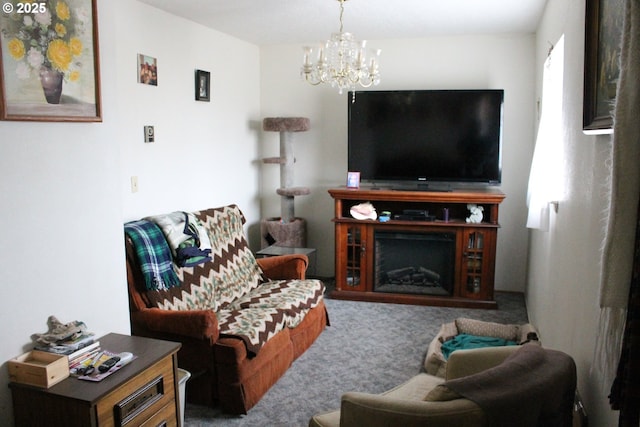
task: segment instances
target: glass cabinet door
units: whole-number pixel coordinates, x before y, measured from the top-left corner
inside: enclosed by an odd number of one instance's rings
[[[487,233],[480,230],[466,230],[463,235],[464,252],[462,270],[463,274],[462,279],[462,292],[466,297],[477,298],[483,297],[486,292],[485,289],[487,285],[485,282],[487,276],[486,273],[485,261],[486,255],[485,248],[487,244]]]
[[[366,268],[365,264],[366,244],[366,227],[355,224],[337,224],[337,237],[342,255],[336,261],[336,283],[339,290],[346,291],[364,291],[366,284],[365,272]]]

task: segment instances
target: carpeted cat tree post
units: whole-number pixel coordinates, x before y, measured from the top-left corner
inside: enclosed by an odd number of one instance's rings
[[[293,187],[295,158],[293,152],[293,133],[307,131],[310,127],[310,119],[302,117],[278,117],[274,118],[264,118],[263,123],[263,130],[280,132],[280,156],[262,159],[265,164],[280,164],[280,187],[275,192],[281,196],[281,218],[269,218],[261,221],[261,244],[263,248],[275,244],[286,247],[306,247],[306,220],[295,217],[294,206],[294,197],[311,194],[308,187]]]

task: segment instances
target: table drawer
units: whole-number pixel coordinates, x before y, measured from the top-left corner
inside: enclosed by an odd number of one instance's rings
[[[101,427],[140,426],[162,411],[164,413],[165,408],[175,409],[175,384],[172,358],[165,358],[142,372],[137,376],[124,384],[118,389],[108,395],[98,403],[97,408],[98,423]],[[168,427],[177,424],[176,414],[174,410],[173,417],[173,423],[167,423]]]
[[[175,414],[175,408],[173,402],[166,405],[161,411],[154,415],[139,427],[177,427],[177,422]]]

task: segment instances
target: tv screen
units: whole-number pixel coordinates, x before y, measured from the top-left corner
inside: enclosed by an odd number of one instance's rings
[[[348,96],[348,170],[360,172],[362,181],[382,183],[402,181],[406,183],[455,182],[497,184],[501,182],[501,162],[502,118],[504,90],[411,90],[407,91],[368,91],[356,92],[355,102]]]

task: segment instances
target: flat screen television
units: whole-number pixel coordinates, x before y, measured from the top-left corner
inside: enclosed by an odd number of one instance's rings
[[[422,189],[431,184],[445,183],[445,187],[455,183],[481,183],[487,185],[501,184],[501,156],[504,90],[409,90],[387,91],[356,91],[354,103],[348,95],[348,171],[360,172],[361,181],[379,184],[390,183],[410,189]]]

